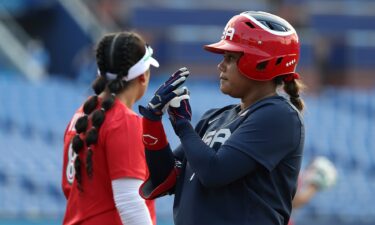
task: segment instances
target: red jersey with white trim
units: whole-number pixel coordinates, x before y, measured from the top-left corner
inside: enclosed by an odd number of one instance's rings
[[[62,188],[67,201],[67,205],[63,223],[65,225],[81,224],[90,225],[121,225],[122,223],[114,201],[111,181],[120,178],[134,178],[145,180],[148,174],[145,159],[144,150],[144,146],[142,142],[142,125],[141,118],[117,99],[112,108],[105,113],[105,120],[99,131],[98,143],[93,148],[93,177],[89,178],[85,169],[85,162],[87,151],[85,147],[79,155],[81,162],[82,192],[78,190],[77,183],[74,178],[75,175],[74,162],[77,156],[74,152],[71,146],[71,141],[76,133],[74,126],[76,122],[83,114],[82,107],[75,114],[69,124],[65,132],[64,139],[64,155],[62,181]],[[153,201],[146,201],[153,223],[156,224],[156,217]]]

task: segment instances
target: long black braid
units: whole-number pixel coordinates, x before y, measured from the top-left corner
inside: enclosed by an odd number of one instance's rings
[[[289,95],[289,99],[292,104],[300,111],[303,111],[305,105],[303,100],[300,95],[300,93],[305,87],[305,86],[301,80],[293,79],[285,79],[290,75],[282,75],[284,76],[279,76],[275,78],[274,82],[278,85],[282,85],[283,83],[283,88],[285,92]]]
[[[97,45],[96,55],[97,64],[100,74],[93,83],[92,87],[96,95],[90,97],[84,104],[83,109],[84,115],[77,120],[75,127],[77,133],[72,142],[72,147],[77,156],[74,165],[78,189],[82,191],[82,180],[81,167],[82,163],[80,158],[82,150],[87,146],[87,151],[85,163],[86,170],[88,177],[92,177],[93,173],[93,164],[92,160],[93,154],[93,148],[98,142],[99,130],[105,119],[105,112],[109,111],[114,104],[116,95],[120,93],[127,88],[130,82],[126,82],[122,78],[126,76],[130,68],[144,56],[145,52],[145,43],[141,37],[135,33],[129,32],[123,32],[106,35],[102,39]],[[99,95],[105,91],[111,93],[99,104]],[[108,80],[106,75],[108,72],[117,75],[116,79],[112,80]],[[92,127],[87,131],[90,118]]]

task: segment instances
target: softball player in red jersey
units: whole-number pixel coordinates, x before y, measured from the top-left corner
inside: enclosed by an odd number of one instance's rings
[[[99,42],[96,52],[96,57],[98,68],[98,75],[92,86],[95,93],[79,108],[66,128],[64,139],[64,155],[62,181],[62,187],[67,203],[63,224],[68,225],[80,224],[85,225],[118,225],[122,224],[131,225],[150,225],[156,223],[154,201],[146,201],[139,196],[138,188],[148,175],[144,153],[144,146],[142,142],[142,123],[140,117],[132,111],[132,105],[143,96],[147,88],[150,74],[149,65],[159,67],[158,63],[152,56],[153,51],[138,34],[129,32],[121,32],[107,35]]]

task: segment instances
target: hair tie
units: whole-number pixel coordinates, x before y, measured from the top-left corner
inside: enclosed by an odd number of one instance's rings
[[[283,78],[284,82],[290,82],[296,79],[299,79],[300,78],[298,73],[291,73],[293,74],[289,74],[287,75]]]
[[[116,94],[115,93],[111,93],[112,96],[115,97],[116,97]]]
[[[106,111],[105,108],[102,107],[100,110],[104,112]]]
[[[87,147],[87,151],[90,152],[90,149],[92,152],[92,148],[91,145]]]

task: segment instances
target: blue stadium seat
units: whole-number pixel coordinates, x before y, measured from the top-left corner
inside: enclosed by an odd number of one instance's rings
[[[240,11],[228,10],[221,10],[213,9],[215,10],[205,9],[190,9],[188,8],[184,9],[168,8],[164,8],[138,7],[140,8],[135,8],[132,14],[130,21],[134,27],[142,27],[157,30],[161,28],[166,28],[179,25],[200,25],[198,26],[207,25],[214,25],[223,26],[231,17]],[[220,17],[216,16],[220,13]]]
[[[373,15],[359,15],[337,14],[312,14],[311,17],[310,24],[316,31],[323,32],[336,35],[340,35],[349,30],[357,29],[368,30],[375,30],[375,24],[368,21],[373,21],[375,18]],[[354,1],[353,2],[355,5]]]

